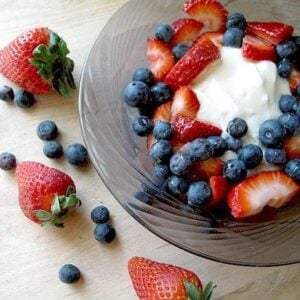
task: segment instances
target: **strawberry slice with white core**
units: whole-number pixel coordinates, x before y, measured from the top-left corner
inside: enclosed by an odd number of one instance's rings
[[[250,35],[245,35],[242,48],[243,56],[246,58],[253,61],[262,61],[267,60],[275,62],[277,60],[275,47],[270,43],[258,37],[257,37]]]
[[[212,205],[216,205],[220,204],[224,199],[225,201],[228,194],[230,185],[226,178],[222,176],[213,176],[209,178],[209,182],[211,190],[212,190],[212,198],[211,203]]]
[[[285,149],[286,154],[289,159],[300,159],[300,137],[299,135],[295,135],[295,136],[288,137],[284,140],[283,145],[284,151]]]
[[[181,86],[175,93],[173,98],[173,102],[171,110],[171,121],[174,121],[179,115],[188,117],[192,119],[196,118],[197,113],[200,107],[200,105],[197,97],[195,93],[189,88],[185,86]]]
[[[170,46],[172,47],[179,43],[191,43],[195,41],[199,35],[203,27],[204,26],[202,22],[199,22],[193,19],[184,18],[180,18],[173,22],[172,26],[174,30],[174,34],[172,39],[170,42]]]
[[[154,38],[149,38],[147,42],[147,57],[150,65],[149,66],[150,69],[154,75],[155,79],[158,81],[162,81],[166,75],[167,75],[174,65],[175,64],[175,60],[171,50],[169,48],[167,44]]]
[[[207,40],[209,40],[214,43],[213,44],[219,48],[222,46],[223,46],[223,38],[224,34],[219,32],[207,32],[203,33],[198,37],[197,42],[200,41]]]
[[[215,31],[224,32],[226,29],[226,23],[228,12],[225,8],[219,1],[215,0],[186,0],[184,4],[184,11],[196,20],[204,23],[204,31]]]
[[[256,175],[249,177],[232,189],[227,198],[227,202],[231,210],[231,214],[237,219],[246,217],[260,213],[267,205],[275,208],[279,208],[293,201],[300,192],[300,187],[294,180],[284,173],[280,171],[265,171]]]
[[[220,49],[209,40],[198,41],[179,61],[178,61],[165,78],[164,80],[167,84],[176,89],[181,86],[186,86],[190,84],[194,78],[213,62],[221,58]]]
[[[247,32],[251,33],[275,45],[276,45],[285,40],[286,40],[292,36],[294,29],[294,27],[282,23],[276,22],[248,22],[247,25]]]

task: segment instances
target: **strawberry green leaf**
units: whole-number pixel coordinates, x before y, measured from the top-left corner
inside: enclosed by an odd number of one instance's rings
[[[192,283],[186,280],[183,281],[188,298],[187,300],[201,300],[201,290],[200,290]]]
[[[214,289],[217,287],[213,282],[209,282],[206,286],[204,290],[202,295],[201,300],[207,300],[211,299],[212,294]]]
[[[52,201],[51,210],[52,214],[54,215],[58,214],[62,212],[62,208],[60,204],[60,200],[58,196],[55,196],[53,203]]]
[[[52,214],[46,211],[42,210],[37,210],[33,211],[33,213],[39,221],[43,222],[50,221],[52,217]]]

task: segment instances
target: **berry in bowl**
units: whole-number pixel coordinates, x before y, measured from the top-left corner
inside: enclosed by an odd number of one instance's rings
[[[281,10],[280,1],[259,2],[237,1],[196,0],[190,1],[152,1],[148,3],[131,0],[108,23],[98,38],[85,65],[80,88],[80,115],[83,132],[93,163],[110,190],[127,211],[151,231],[170,242],[190,252],[219,261],[243,265],[267,266],[294,263],[300,260],[296,247],[299,242],[299,215],[300,172],[299,133],[300,47],[296,29],[300,28],[296,12],[299,8],[296,1],[290,1],[287,10]]]

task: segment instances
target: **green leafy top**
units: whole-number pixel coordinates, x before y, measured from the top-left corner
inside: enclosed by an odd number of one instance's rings
[[[214,283],[210,282],[206,285],[205,289],[203,290],[198,289],[194,284],[186,280],[183,281],[188,297],[187,300],[210,300],[214,289],[216,288],[216,285]]]

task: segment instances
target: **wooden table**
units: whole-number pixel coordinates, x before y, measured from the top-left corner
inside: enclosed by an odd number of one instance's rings
[[[61,169],[70,174],[75,180],[83,205],[67,223],[66,228],[62,230],[41,228],[27,220],[22,214],[18,206],[16,183],[13,172],[0,172],[0,299],[46,299],[136,299],[127,271],[127,260],[134,255],[143,256],[189,268],[199,274],[204,283],[212,280],[219,286],[215,292],[215,299],[300,299],[300,265],[272,268],[255,268],[231,266],[213,262],[187,253],[165,242],[148,231],[125,212],[103,185],[92,166],[80,169],[68,165],[65,160],[51,161],[42,154],[43,142],[38,139],[35,133],[38,123],[45,119],[51,119],[56,122],[61,133],[59,139],[65,148],[69,143],[82,141],[77,113],[77,92],[73,96],[70,100],[63,99],[55,95],[38,97],[38,103],[28,110],[24,110],[0,101],[0,152],[7,151],[15,153],[18,161],[31,160],[38,161]],[[78,84],[82,65],[95,39],[112,14],[127,1],[123,0],[56,0],[46,1],[30,0],[26,1],[16,0],[7,1],[0,0],[1,13],[0,32],[0,48],[4,46],[15,36],[25,29],[37,26],[46,26],[58,32],[67,41],[76,66],[75,77]],[[104,246],[96,242],[93,237],[94,226],[90,220],[90,212],[93,207],[102,202],[111,209],[113,222],[119,238],[110,245]],[[61,283],[58,279],[58,270],[64,263],[73,263],[81,269],[84,278],[76,285],[71,286]],[[10,83],[0,76],[0,84]]]

